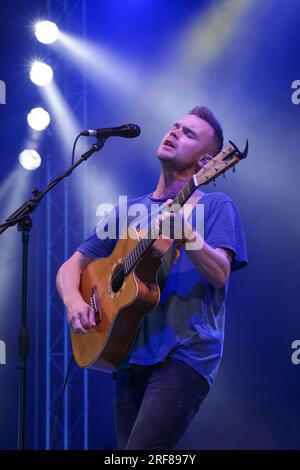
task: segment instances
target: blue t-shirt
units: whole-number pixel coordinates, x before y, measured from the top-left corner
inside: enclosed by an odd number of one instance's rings
[[[222,288],[215,288],[199,274],[186,252],[181,248],[179,254],[172,263],[166,277],[161,284],[161,297],[158,306],[145,314],[131,349],[125,361],[120,367],[127,367],[133,364],[151,365],[163,361],[168,357],[173,357],[186,363],[198,371],[207,381],[211,387],[218,369],[223,349],[225,314],[225,301],[228,283]],[[198,204],[202,204],[204,209],[204,241],[213,248],[224,248],[230,250],[233,256],[231,266],[231,272],[247,265],[247,256],[244,236],[240,218],[238,211],[231,199],[223,193],[212,192],[203,194]],[[78,251],[94,259],[110,255],[116,244],[116,239],[100,239],[95,232],[78,247]],[[163,204],[165,200],[153,198],[150,194],[127,202],[129,207],[134,204],[143,204],[150,209],[152,203]],[[199,227],[195,223],[195,207],[189,219],[195,229]],[[118,218],[119,209],[115,211]],[[132,221],[128,217],[128,225]]]

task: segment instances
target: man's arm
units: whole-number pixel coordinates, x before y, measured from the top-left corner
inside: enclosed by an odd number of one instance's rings
[[[195,250],[187,249],[185,243],[183,246],[187,254],[200,274],[212,285],[217,288],[223,288],[229,278],[232,255],[230,251],[220,248],[213,248],[203,241],[201,236],[195,231],[193,241],[194,242],[203,244],[201,248]]]
[[[85,255],[78,251],[76,251],[60,268],[57,274],[56,283],[59,294],[67,310],[68,322],[75,333],[80,333],[85,334],[91,326],[95,326],[94,310],[83,300],[79,290],[80,277],[83,270],[93,259]]]

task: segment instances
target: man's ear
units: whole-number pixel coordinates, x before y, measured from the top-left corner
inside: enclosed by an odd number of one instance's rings
[[[195,172],[198,172],[207,162],[213,158],[210,154],[207,153],[200,157],[196,165]]]

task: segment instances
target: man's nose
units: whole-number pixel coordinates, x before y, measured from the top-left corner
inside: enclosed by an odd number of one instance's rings
[[[179,128],[177,129],[172,129],[170,133],[170,137],[171,136],[177,139],[179,138]]]

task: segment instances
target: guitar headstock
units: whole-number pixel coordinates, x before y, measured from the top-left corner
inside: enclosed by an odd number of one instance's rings
[[[247,157],[249,145],[247,139],[245,147],[242,153],[238,148],[233,142],[229,141],[229,144],[218,154],[214,157],[208,156],[204,160],[202,166],[198,172],[193,176],[194,182],[197,187],[201,185],[207,184],[214,180],[222,174],[239,163],[243,159]]]

